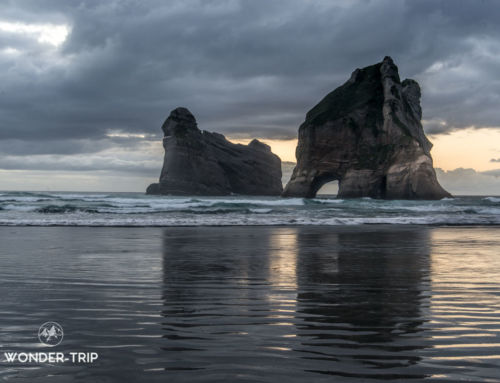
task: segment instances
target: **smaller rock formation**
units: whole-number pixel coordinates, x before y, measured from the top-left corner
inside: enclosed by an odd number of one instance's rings
[[[247,145],[235,144],[228,141],[222,134],[206,132],[198,129],[196,120],[187,108],[177,108],[171,112],[162,127],[164,133],[163,144],[165,151],[164,162],[160,177],[159,183],[151,184],[147,189],[146,194],[195,195],[227,195],[231,194],[256,195],[280,195],[282,191],[281,172],[281,161],[279,157],[272,153],[269,146],[255,139]]]
[[[304,123],[300,126],[298,144],[296,151],[297,164],[283,194],[285,196],[314,197],[323,184],[335,180],[339,182],[338,198],[355,198],[364,197],[394,199],[440,199],[451,195],[438,184],[430,152],[432,145],[426,137],[421,124],[420,87],[416,81],[408,79],[400,81],[398,69],[389,56],[381,62],[362,69],[356,69],[347,82],[329,94],[317,105],[308,112]]]

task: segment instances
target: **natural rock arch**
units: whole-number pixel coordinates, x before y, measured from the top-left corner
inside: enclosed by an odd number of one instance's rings
[[[307,114],[306,119],[299,129],[299,138],[296,152],[297,164],[282,196],[314,197],[324,183],[334,180],[339,182],[338,198],[365,197],[395,199],[440,199],[451,195],[438,184],[430,153],[432,145],[426,137],[421,124],[420,89],[419,84],[412,80],[400,81],[397,67],[389,56],[381,62],[362,69],[356,69],[346,83],[329,94]]]
[[[316,176],[310,185],[310,190],[306,198],[314,198],[323,187],[329,183],[334,182],[332,181],[337,181],[340,186],[340,182],[338,177],[326,174]]]

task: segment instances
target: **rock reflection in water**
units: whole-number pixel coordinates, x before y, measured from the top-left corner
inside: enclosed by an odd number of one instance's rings
[[[298,227],[292,228],[231,229],[229,234],[220,228],[176,232],[164,231],[164,336],[168,341],[163,350],[169,353],[167,370],[203,369],[214,378],[230,373],[257,380],[264,370],[267,376],[289,375],[322,377],[327,375],[391,378],[420,378],[426,375],[418,368],[411,368],[419,362],[418,350],[427,347],[427,339],[419,335],[424,310],[428,304],[425,292],[428,281],[430,248],[428,230],[417,231],[396,229],[352,231],[343,229]]]
[[[412,368],[420,359],[418,350],[428,346],[426,338],[421,335],[424,313],[429,304],[425,291],[428,290],[430,248],[428,231],[378,230],[359,232],[335,232],[328,235],[305,229],[298,234],[298,254],[297,335],[303,338],[303,350],[313,360],[332,361],[329,365],[321,364],[310,369],[321,373],[364,378],[421,378],[425,376],[420,369]]]

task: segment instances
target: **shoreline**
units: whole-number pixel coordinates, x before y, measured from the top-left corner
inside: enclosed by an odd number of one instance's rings
[[[119,225],[115,224],[111,225],[91,225],[87,224],[77,225],[51,224],[44,225],[38,224],[25,224],[19,225],[15,224],[11,225],[0,224],[0,228],[7,227],[65,227],[100,228],[207,228],[230,227],[228,228],[240,227],[244,228],[257,227],[295,228],[314,227],[344,228],[351,227],[384,227],[393,228],[397,227],[406,228],[416,228],[421,227],[442,228],[453,227],[468,228],[491,227],[500,227],[500,224],[496,223],[466,224],[432,224],[428,223],[422,224],[417,224],[413,223],[407,224],[397,223],[399,224],[377,223],[343,224],[330,225],[321,223],[319,224],[247,224],[235,225],[231,224],[211,225],[208,224],[204,225]]]

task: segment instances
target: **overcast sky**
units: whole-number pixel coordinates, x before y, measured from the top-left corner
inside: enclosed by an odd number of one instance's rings
[[[126,0],[120,1],[0,0],[0,189],[64,189],[139,190],[159,176],[162,159],[160,126],[171,110],[178,106],[189,107],[202,129],[221,132],[233,139],[255,137],[274,140],[294,139],[306,112],[326,94],[343,83],[354,69],[378,62],[386,55],[391,55],[399,67],[401,77],[419,80],[423,93],[424,128],[438,141],[467,128],[489,128],[490,132],[500,132],[500,3],[496,1],[396,1],[307,1],[303,0],[271,1],[163,1]],[[500,150],[491,149],[491,141],[488,154],[489,169],[500,168]]]

